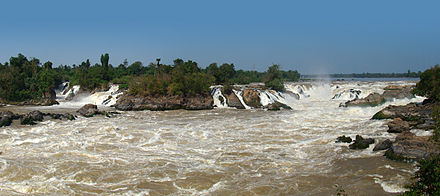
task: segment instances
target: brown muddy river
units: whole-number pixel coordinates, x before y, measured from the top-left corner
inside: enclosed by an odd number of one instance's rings
[[[343,189],[348,195],[388,195],[406,190],[402,188],[414,171],[414,165],[390,161],[382,156],[383,152],[372,152],[373,144],[367,150],[349,150],[347,144],[335,143],[335,138],[343,134],[353,137],[357,134],[379,140],[395,137],[387,132],[386,121],[369,120],[376,112],[390,104],[404,104],[414,101],[420,101],[424,98],[396,100],[381,106],[364,108],[359,107],[341,108],[337,106],[345,99],[332,99],[336,93],[353,88],[362,89],[362,96],[379,91],[392,82],[348,82],[341,84],[315,84],[307,90],[308,96],[288,103],[294,110],[268,111],[260,109],[242,110],[223,108],[205,111],[171,111],[157,112],[147,111],[125,112],[112,118],[101,116],[86,118],[80,117],[74,121],[48,120],[33,126],[14,125],[0,128],[0,195],[28,194],[43,195],[179,195],[336,195],[338,189]],[[8,107],[0,109],[23,113],[35,109],[43,111],[59,112],[68,110],[61,105],[52,107]]]

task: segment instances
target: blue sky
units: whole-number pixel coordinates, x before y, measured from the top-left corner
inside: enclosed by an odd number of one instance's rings
[[[272,63],[280,64],[282,69],[296,69],[303,73],[402,72],[424,70],[435,64],[440,63],[440,1],[318,1],[314,0],[304,1],[230,1],[226,0],[220,1],[167,0],[157,1],[89,1],[35,0],[23,1],[0,1],[0,63],[19,53],[45,61],[51,60],[55,65],[64,64],[78,64],[88,58],[93,62],[98,62],[101,54],[110,53],[110,64],[119,65],[126,57],[130,63],[140,59],[145,65],[159,57],[165,62],[171,64],[173,59],[180,58],[197,61],[203,68],[213,62],[222,63],[234,63],[237,69],[255,69],[263,72]]]

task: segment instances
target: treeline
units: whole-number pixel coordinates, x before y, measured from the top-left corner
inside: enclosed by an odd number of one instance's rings
[[[246,84],[254,82],[265,82],[266,86],[273,89],[280,90],[284,88],[282,84],[285,81],[298,81],[301,75],[296,71],[280,71],[278,65],[274,65],[266,72],[236,70],[233,64],[225,63],[219,66],[215,63],[211,64],[204,69],[198,66],[196,62],[179,59],[174,60],[172,65],[161,64],[159,59],[155,62],[145,66],[139,61],[129,64],[127,60],[116,66],[109,64],[109,54],[101,54],[100,63],[91,64],[90,60],[86,60],[77,65],[61,65],[55,68],[50,61],[42,63],[36,58],[28,58],[21,54],[16,57],[11,57],[9,61],[2,64],[0,63],[0,102],[17,102],[29,100],[37,100],[53,96],[53,90],[64,81],[70,81],[72,85],[80,85],[83,90],[91,91],[97,89],[103,89],[108,88],[108,83],[120,84],[120,88],[130,89],[129,93],[136,95],[147,95],[151,96],[168,95],[180,95],[191,96],[199,94],[205,94],[209,92],[209,86],[219,84],[228,86],[234,84]]]
[[[421,71],[415,72],[411,72],[409,69],[407,73],[363,73],[339,74],[334,74],[324,75],[327,77],[329,76],[331,78],[419,78],[422,73]],[[304,75],[305,78],[313,78],[325,76],[323,75]]]

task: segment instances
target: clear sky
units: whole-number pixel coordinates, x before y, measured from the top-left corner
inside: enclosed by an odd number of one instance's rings
[[[88,58],[94,63],[99,61],[100,54],[110,53],[110,63],[118,66],[126,57],[130,63],[140,59],[145,65],[160,57],[163,63],[171,64],[173,59],[179,58],[197,61],[202,68],[213,62],[222,63],[234,63],[237,69],[255,69],[263,72],[272,63],[280,64],[283,70],[296,69],[302,73],[400,72],[424,70],[435,64],[440,64],[440,1],[371,0],[367,1],[312,0],[302,1],[238,1],[181,0],[133,1],[128,0],[120,1],[78,0],[72,1],[56,0],[26,1],[20,0],[0,1],[0,62],[4,62],[21,52],[28,57],[36,57],[43,61],[52,61],[55,65],[64,64],[78,64]]]

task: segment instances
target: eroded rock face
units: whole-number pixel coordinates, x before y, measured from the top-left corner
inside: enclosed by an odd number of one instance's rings
[[[44,119],[44,114],[41,112],[37,110],[30,112],[27,114],[22,116],[20,120],[20,123],[23,125],[32,125],[36,124],[35,121],[43,121]]]
[[[229,107],[234,107],[238,109],[245,109],[245,108],[239,99],[235,94],[233,91],[231,94],[230,92],[230,94],[226,96],[227,100],[227,103]]]
[[[440,151],[438,147],[435,143],[431,141],[429,137],[425,136],[417,136],[410,132],[405,132],[397,136],[395,141],[385,154],[386,157],[393,160],[408,161],[416,161],[428,158],[434,155],[440,154]]]
[[[400,133],[411,130],[410,129],[410,124],[408,122],[404,121],[400,118],[395,118],[395,119],[387,124],[389,128],[388,131],[390,133]]]
[[[172,96],[149,97],[139,96],[124,95],[115,103],[114,107],[119,110],[171,110],[179,109],[196,110],[213,109],[213,100],[210,95],[194,97]]]
[[[365,139],[359,135],[356,135],[356,138],[353,144],[349,145],[349,148],[352,149],[365,149],[369,147],[369,145],[374,143],[374,139],[370,138],[367,138]]]
[[[256,108],[262,107],[262,106],[258,91],[253,89],[244,89],[243,92],[242,96],[244,101],[248,106]]]
[[[356,99],[349,101],[346,102],[345,105],[341,105],[346,107],[351,106],[376,106],[382,104],[386,101],[385,98],[381,95],[377,93],[373,93],[362,99]]]
[[[78,113],[85,117],[91,117],[97,114],[101,114],[103,113],[99,111],[96,105],[92,104],[87,104],[83,106],[78,110],[77,111]]]

